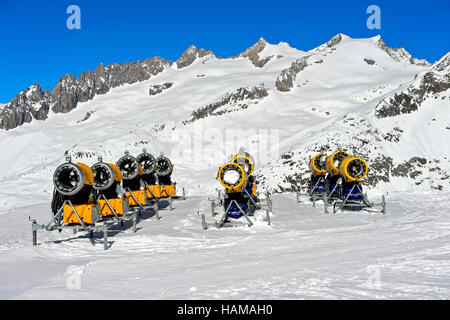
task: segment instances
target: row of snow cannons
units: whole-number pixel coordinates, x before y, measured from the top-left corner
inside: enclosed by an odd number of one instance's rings
[[[257,182],[255,176],[253,175],[255,163],[253,157],[241,148],[238,153],[229,157],[227,162],[219,168],[216,178],[224,188],[224,190],[218,189],[218,195],[216,199],[210,199],[211,205],[211,215],[215,221],[207,223],[204,211],[201,215],[202,219],[202,228],[205,230],[212,226],[217,228],[241,226],[245,225],[249,226],[253,226],[252,218],[256,210],[261,210],[264,206],[266,209],[266,214],[264,219],[270,226],[270,213],[272,213],[272,202],[268,193],[265,194],[263,202],[257,190]],[[216,207],[222,207],[223,213],[217,221],[216,217]]]
[[[362,181],[367,176],[368,170],[368,166],[365,160],[360,157],[351,156],[347,151],[340,150],[333,153],[329,156],[325,153],[318,153],[313,157],[309,156],[309,168],[311,172],[311,177],[308,182],[307,193],[315,208],[316,200],[323,200],[325,213],[328,213],[328,206],[333,206],[333,213],[340,209],[345,209],[360,210],[380,205],[382,214],[386,213],[386,206],[384,194],[380,203],[374,203],[369,201],[367,194],[363,192]],[[299,192],[297,192],[297,202],[299,202]]]
[[[37,245],[37,230],[42,229],[49,231],[72,229],[74,235],[79,231],[89,232],[89,238],[93,238],[94,232],[98,231],[103,232],[104,250],[108,249],[108,242],[107,238],[108,228],[117,223],[124,227],[124,221],[132,221],[133,232],[137,231],[136,226],[138,218],[146,209],[153,209],[155,219],[159,220],[160,201],[164,200],[165,204],[172,210],[172,199],[185,199],[185,192],[184,187],[182,197],[176,197],[176,183],[171,182],[171,177],[174,167],[170,159],[162,154],[156,158],[145,150],[136,157],[131,156],[128,151],[115,163],[105,163],[100,156],[97,162],[90,167],[83,163],[73,163],[70,156],[66,156],[66,162],[57,167],[53,176],[54,191],[51,204],[52,214],[50,222],[45,225],[38,224],[35,219],[30,219],[32,223],[33,245]]]

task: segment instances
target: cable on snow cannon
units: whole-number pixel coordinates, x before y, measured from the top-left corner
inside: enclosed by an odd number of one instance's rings
[[[143,170],[141,165],[136,158],[130,155],[128,151],[125,151],[125,154],[118,160],[116,164],[119,168],[121,172],[123,181],[123,186],[126,192],[130,207],[140,206],[141,208],[147,204],[147,198],[146,193],[144,189],[145,185],[142,179]]]
[[[54,191],[51,205],[54,216],[62,217],[62,223],[75,224],[93,224],[100,220],[99,206],[94,201],[91,197],[94,183],[94,175],[90,167],[82,163],[71,163],[71,156],[67,156],[66,162],[57,167],[53,175]]]
[[[326,166],[327,153],[317,153],[312,159],[310,155],[309,166],[310,170],[312,174],[308,184],[308,194],[313,195],[322,194],[325,190],[325,176],[327,171]]]
[[[112,163],[105,163],[100,156],[98,162],[91,166],[94,176],[94,182],[93,187],[96,194],[96,199],[100,206],[100,212],[101,216],[122,216],[128,212],[128,199],[124,197],[124,191],[121,185],[122,181],[122,174],[119,167]]]

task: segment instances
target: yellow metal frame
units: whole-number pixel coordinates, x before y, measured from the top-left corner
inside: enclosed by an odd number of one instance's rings
[[[85,225],[86,224],[92,224],[94,223],[93,214],[94,207],[98,205],[97,204],[91,203],[89,204],[73,205],[74,208]],[[80,222],[77,217],[70,204],[65,204],[63,210],[63,223],[73,223],[80,224]]]
[[[124,214],[124,207],[123,202],[124,204],[125,199],[119,198],[114,198],[112,199],[108,199],[109,203],[116,213],[119,216]],[[113,213],[104,199],[101,199],[97,202],[100,206],[100,215],[103,216],[111,216],[115,214]]]
[[[368,169],[367,163],[361,158],[359,157],[346,157],[341,163],[339,167],[339,170],[340,174],[344,177],[347,182],[352,182],[356,181],[356,182],[360,181],[367,175]],[[363,176],[357,179],[353,177],[348,173],[347,168],[350,162],[355,161],[353,160],[358,160],[362,161],[365,165],[366,170],[365,171]]]
[[[171,185],[161,185],[150,185],[148,186],[152,191],[151,193],[146,187],[147,198],[151,199],[155,198],[154,197],[152,193],[153,192],[156,197],[158,198],[162,198],[175,197],[175,184],[171,184]],[[164,186],[167,190],[167,193],[164,188]]]
[[[146,190],[137,190],[132,192],[134,196],[134,197],[131,194],[132,193],[128,192],[126,194],[129,201],[129,206],[139,206],[139,204],[143,206],[146,205]],[[137,199],[139,203],[138,204],[134,198],[135,196],[136,200]]]

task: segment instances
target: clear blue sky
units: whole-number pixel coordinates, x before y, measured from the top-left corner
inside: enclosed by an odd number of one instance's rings
[[[0,0],[0,103],[7,103],[20,91],[37,82],[44,88],[49,85],[50,90],[65,73],[78,75],[83,71],[94,70],[99,63],[109,64],[116,62],[120,63],[157,56],[175,61],[190,44],[212,50],[218,56],[226,57],[237,54],[253,44],[262,36],[271,43],[286,42],[299,49],[308,50],[326,42],[337,33],[343,33],[355,38],[381,35],[388,46],[395,47],[404,46],[413,56],[434,62],[450,50],[450,0],[411,1],[401,0],[382,1],[378,0],[291,1],[281,0],[272,1],[216,0],[169,1],[135,0],[114,1],[86,0],[42,0],[38,1]],[[366,26],[366,7],[376,3],[381,9],[381,30],[369,30]],[[69,30],[66,26],[67,15],[66,10],[70,4],[77,4],[81,10],[81,30]]]

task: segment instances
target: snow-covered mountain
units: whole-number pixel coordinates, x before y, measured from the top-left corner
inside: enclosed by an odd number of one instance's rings
[[[308,51],[297,50],[286,43],[271,44],[262,39],[240,54],[224,59],[207,50],[190,46],[176,62],[155,58],[123,64],[102,65],[77,77],[66,74],[52,90],[43,90],[38,83],[21,92],[9,103],[0,107],[0,282],[0,298],[7,299],[206,299],[429,299],[449,299],[449,231],[448,206],[450,173],[449,54],[433,64],[414,58],[404,50],[387,47],[380,38],[355,39],[339,34],[323,45]],[[187,190],[187,201],[174,201],[174,211],[160,209],[161,220],[151,219],[154,210],[145,210],[139,220],[137,233],[133,233],[129,224],[110,226],[109,250],[104,252],[102,240],[89,238],[83,233],[38,231],[38,246],[31,246],[30,216],[42,224],[51,219],[52,174],[68,152],[72,159],[92,165],[100,154],[105,161],[116,162],[126,149],[136,156],[144,148],[156,155],[164,151],[175,164],[173,179]],[[264,220],[265,210],[256,211],[253,227],[202,230],[198,212],[209,212],[210,204],[205,198],[215,194],[217,168],[242,145],[255,157],[261,187],[277,192],[297,190],[308,179],[307,158],[319,151],[332,152],[340,147],[368,159],[369,174],[363,186],[370,186],[369,198],[378,203],[380,192],[389,192],[386,215],[373,210],[339,211],[335,214],[324,214],[322,201],[313,207],[305,195],[297,203],[296,194],[274,194],[270,227]],[[79,277],[80,290],[69,290],[73,274]]]
[[[4,168],[0,180],[17,182],[24,187],[31,178],[39,182],[39,191],[48,194],[51,189],[51,173],[67,151],[77,160],[93,164],[98,153],[109,161],[116,161],[126,148],[136,155],[144,147],[155,154],[163,152],[171,156],[175,164],[175,180],[195,192],[212,193],[217,186],[214,176],[218,166],[242,144],[255,154],[258,167],[257,173],[264,188],[279,192],[299,189],[308,179],[307,157],[318,151],[332,152],[340,147],[367,159],[370,167],[367,184],[385,190],[449,190],[450,159],[449,73],[449,54],[433,64],[413,58],[406,50],[387,47],[379,36],[366,39],[355,39],[339,34],[325,44],[308,51],[297,50],[286,43],[271,44],[262,39],[239,55],[224,59],[209,51],[190,46],[175,63],[158,57],[124,64],[101,65],[93,72],[89,71],[78,76],[65,75],[51,91],[36,84],[21,92],[0,110],[0,147],[5,151],[0,157],[0,164]]]

